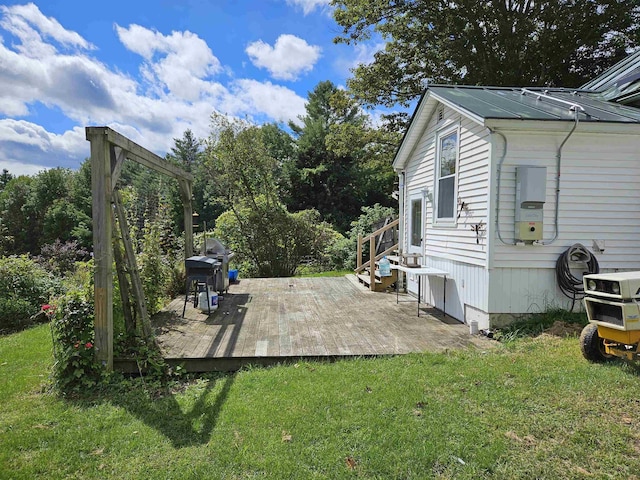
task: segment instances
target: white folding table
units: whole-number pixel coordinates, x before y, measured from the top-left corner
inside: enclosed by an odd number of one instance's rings
[[[443,313],[446,318],[446,285],[448,272],[432,267],[411,267],[392,264],[391,268],[405,273],[405,279],[409,273],[418,276],[418,297],[417,301],[418,311],[418,318],[420,315],[421,291],[421,280],[422,276],[440,276],[444,278],[443,299]],[[396,297],[397,303],[399,303],[398,288],[398,281],[396,281]]]

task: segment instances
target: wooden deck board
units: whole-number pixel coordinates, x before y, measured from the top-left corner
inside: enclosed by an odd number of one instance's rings
[[[210,315],[194,309],[190,301],[187,305],[185,319],[181,317],[185,297],[174,299],[164,311],[153,317],[153,324],[162,353],[166,359],[264,359],[289,358],[388,355],[459,348],[471,345],[489,348],[491,342],[468,334],[468,327],[451,320],[445,322],[429,314],[430,309],[424,307],[418,319],[415,301],[396,304],[396,295],[369,292],[347,277],[334,278],[246,279],[232,286],[217,310]]]

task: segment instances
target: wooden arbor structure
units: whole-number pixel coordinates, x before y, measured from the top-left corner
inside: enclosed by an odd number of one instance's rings
[[[126,268],[130,273],[133,293],[136,301],[137,312],[146,335],[151,334],[147,310],[134,252],[130,241],[128,228],[119,193],[115,188],[125,160],[135,161],[151,169],[176,179],[179,183],[184,212],[185,244],[185,257],[193,255],[193,225],[191,200],[193,175],[167,162],[160,157],[108,127],[86,127],[86,138],[91,144],[92,217],[93,224],[93,250],[95,266],[94,278],[95,314],[95,337],[96,359],[110,371],[113,367],[113,287],[112,264],[114,256],[112,245],[112,236],[114,232],[114,216],[118,215],[118,222],[125,249],[125,258]],[[123,265],[118,265],[118,274],[124,271]],[[116,262],[121,264],[123,260],[116,254]]]

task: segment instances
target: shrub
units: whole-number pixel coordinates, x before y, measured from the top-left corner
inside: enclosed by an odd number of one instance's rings
[[[145,227],[145,231],[142,242],[142,251],[138,257],[140,273],[149,316],[161,310],[167,292],[165,286],[169,277],[170,268],[168,258],[162,253],[161,242],[161,230],[159,222],[149,222]]]
[[[181,294],[184,295],[186,283],[186,278],[185,263],[182,255],[179,259],[175,259],[171,267],[168,271],[169,277],[166,286],[166,293],[169,298],[173,298]]]
[[[55,361],[53,369],[54,386],[62,393],[81,393],[84,389],[92,387],[103,380],[104,370],[95,360],[94,303],[94,261],[78,262],[75,270],[66,278],[67,292],[53,300],[53,315],[51,326],[54,339],[54,351]],[[118,297],[114,295],[114,305]]]
[[[91,297],[87,297],[85,292],[79,289],[74,289],[57,299],[52,327],[54,338],[54,349],[55,361],[53,371],[55,388],[64,393],[75,392],[81,393],[84,389],[93,387],[101,380],[104,370],[95,360],[94,333],[94,305]]]
[[[336,258],[340,258],[344,259],[343,268],[352,269],[356,268],[357,244],[358,234],[366,236],[372,233],[374,224],[388,217],[396,216],[395,209],[388,207],[384,207],[379,204],[371,206],[365,206],[361,208],[362,214],[355,221],[351,223],[351,228],[348,235],[348,240],[344,241],[338,240],[332,247],[333,254]],[[363,247],[363,255],[368,255],[368,244]]]
[[[0,331],[11,331],[25,327],[33,322],[32,317],[41,311],[41,306],[49,302],[51,296],[61,291],[61,281],[46,271],[34,261],[25,256],[17,257],[0,257],[0,290],[1,294],[0,301]],[[42,317],[45,321],[47,317]]]
[[[78,261],[86,260],[90,253],[80,246],[76,240],[64,242],[64,243],[57,239],[52,243],[41,246],[41,254],[36,260],[47,270],[58,276],[63,276],[75,269],[75,263]]]
[[[243,275],[265,277],[282,277],[293,276],[304,257],[315,256],[322,257],[327,245],[335,235],[329,225],[321,222],[319,213],[313,209],[290,214],[281,203],[268,202],[263,195],[252,205],[245,203],[222,214],[216,221],[215,235],[235,251],[237,257],[234,261],[241,265]]]

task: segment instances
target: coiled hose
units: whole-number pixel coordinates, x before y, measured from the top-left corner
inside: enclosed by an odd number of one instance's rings
[[[573,311],[576,300],[581,300],[584,296],[584,288],[582,278],[577,278],[572,274],[569,266],[569,262],[580,262],[584,263],[587,269],[583,274],[592,274],[599,273],[599,265],[596,257],[581,244],[574,244],[559,256],[556,263],[556,276],[558,285],[563,294],[572,300],[570,311]]]

